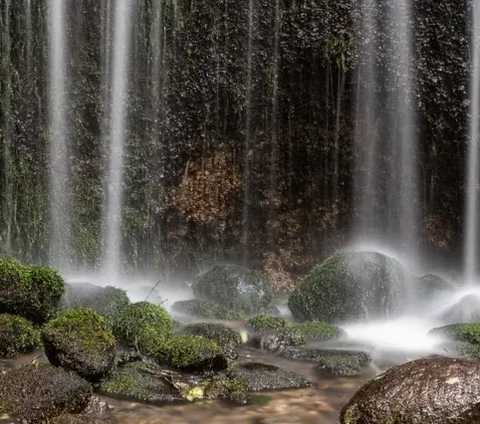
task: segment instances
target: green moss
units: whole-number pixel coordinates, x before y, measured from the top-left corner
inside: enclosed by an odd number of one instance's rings
[[[454,324],[435,329],[430,332],[430,334],[437,334],[445,336],[450,339],[456,341],[468,343],[476,345],[480,345],[480,323],[461,323],[459,324]]]
[[[141,354],[154,356],[162,351],[165,344],[172,336],[173,332],[172,325],[172,320],[170,316],[161,306],[145,302],[140,302],[128,306],[122,309],[117,316],[114,322],[113,329],[114,333],[118,340],[128,346],[137,348]]]
[[[10,258],[1,257],[0,260],[0,309],[4,312],[22,316],[35,323],[43,323],[51,318],[56,314],[60,299],[65,289],[65,284],[61,276],[55,271],[49,268],[34,266],[24,266]]]
[[[7,357],[7,358],[30,352],[40,345],[40,334],[29,321],[22,317],[6,314],[2,314],[0,317],[0,356]]]
[[[109,327],[102,316],[91,310],[82,308],[68,312],[49,322],[42,331],[42,337],[47,357],[52,364],[76,372],[83,377],[94,382],[104,376],[113,365],[115,345],[115,340]]]
[[[224,369],[228,364],[224,354],[219,347],[214,341],[203,337],[190,335],[183,336],[175,336],[168,342],[163,353],[159,357],[160,362],[164,363],[172,367],[184,370],[199,370]]]
[[[280,331],[285,330],[290,327],[290,323],[283,318],[279,317],[274,317],[267,315],[257,315],[248,321],[250,325],[255,331],[260,332],[272,330],[276,330]]]
[[[200,318],[209,319],[216,319],[232,321],[244,321],[248,318],[245,312],[241,311],[234,311],[218,305],[212,302],[204,300],[192,299],[193,300],[180,301],[173,304],[172,309],[176,312]]]
[[[304,334],[308,338],[320,341],[332,340],[337,339],[345,335],[344,331],[337,327],[332,325],[325,322],[317,321],[311,321],[296,325],[295,327]]]

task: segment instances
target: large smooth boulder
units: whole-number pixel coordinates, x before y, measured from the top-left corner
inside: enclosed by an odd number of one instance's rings
[[[158,354],[163,348],[166,343],[173,335],[172,320],[170,316],[165,309],[158,305],[147,302],[139,302],[127,306],[119,311],[115,319],[113,326],[113,332],[118,341],[129,347],[136,348],[142,355],[154,356]]]
[[[217,266],[197,278],[193,284],[193,291],[196,298],[210,301],[229,309],[234,310],[240,310],[250,314],[260,313],[267,310],[271,307],[272,297],[272,286],[270,281],[261,273],[240,266],[232,265],[226,266]]]
[[[13,369],[0,376],[0,415],[4,414],[18,418],[23,422],[32,424],[48,422],[53,418],[64,413],[80,413],[86,408],[92,395],[92,390],[90,384],[76,375],[65,370],[47,365],[37,366],[28,365]]]
[[[0,314],[0,357],[10,358],[22,354],[28,353],[40,346],[40,334],[27,319],[19,316],[15,316],[8,314]]]
[[[42,338],[46,354],[51,364],[73,371],[89,381],[95,382],[103,378],[113,366],[115,355],[115,340],[109,327],[102,316],[89,309],[78,309],[66,313],[51,321],[45,326],[42,332]]]
[[[394,367],[363,385],[353,397],[341,411],[340,420],[341,424],[383,424],[387,423],[404,424],[452,424],[456,423],[473,424],[480,422],[480,363],[463,359],[458,359],[442,357],[432,357],[414,361]]]
[[[290,295],[288,303],[289,308],[295,318],[301,321],[320,321],[333,322],[353,320],[365,318],[380,318],[390,316],[401,308],[405,306],[407,292],[405,288],[407,275],[401,264],[396,260],[376,252],[359,252],[341,251],[331,256],[315,267],[294,292]]]
[[[7,313],[22,316],[35,323],[41,324],[52,318],[56,315],[61,297],[65,290],[65,283],[62,277],[55,271],[49,268],[37,266],[24,266],[12,259],[7,257],[0,257],[0,313]]]
[[[130,304],[129,298],[124,290],[114,287],[109,286],[105,287],[96,286],[88,283],[67,284],[66,291],[62,297],[61,302],[62,309],[66,311],[81,308],[88,308],[93,310],[106,318],[108,322],[112,322],[115,318],[119,311]]]

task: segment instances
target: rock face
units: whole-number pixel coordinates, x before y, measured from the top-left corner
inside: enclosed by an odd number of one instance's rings
[[[238,266],[231,265],[227,266],[217,266],[202,275],[196,279],[193,285],[193,290],[196,298],[211,301],[226,308],[233,310],[240,310],[250,314],[254,314],[268,310],[271,305],[272,299],[272,290],[271,283],[260,273]]]
[[[103,317],[89,309],[78,309],[64,314],[47,324],[42,332],[42,337],[46,354],[51,364],[73,371],[91,382],[95,382],[103,378],[113,366],[115,355],[115,340]]]
[[[47,365],[38,367],[32,366],[25,366],[11,370],[0,376],[0,413],[16,417],[26,423],[42,423],[47,422],[51,419],[64,413],[79,413],[87,406],[92,395],[90,384],[74,374]]]
[[[289,308],[295,318],[302,321],[323,321],[332,322],[365,318],[380,318],[393,314],[404,302],[406,273],[400,263],[393,259],[376,252],[352,252],[342,251],[331,256],[315,267],[290,296],[288,303]]]
[[[459,423],[472,424],[480,422],[480,363],[463,359],[432,357],[418,360],[394,367],[367,383],[361,388],[341,411],[340,420],[341,424],[383,424],[387,423],[404,424],[450,424]]]

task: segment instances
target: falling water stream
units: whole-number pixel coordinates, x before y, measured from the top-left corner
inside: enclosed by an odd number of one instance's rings
[[[465,232],[466,236],[465,267],[465,279],[468,285],[474,281],[477,272],[478,250],[478,182],[479,136],[480,104],[480,0],[475,0],[472,10],[473,14],[473,19],[472,38],[471,42],[472,48],[472,72],[470,92],[470,121],[467,182],[466,207],[466,215]]]
[[[64,0],[50,0],[50,53],[49,57],[50,67],[50,158],[50,213],[51,221],[50,264],[64,271],[69,269],[69,250],[70,214],[68,193],[69,189],[69,182],[67,140],[67,124],[66,107],[68,100],[66,96],[67,85],[66,52],[65,10],[66,6]]]
[[[117,0],[114,18],[114,26],[112,76],[110,111],[109,153],[106,204],[104,208],[105,213],[103,221],[105,226],[104,257],[104,270],[111,280],[121,273],[122,219],[124,166],[123,165],[126,128],[129,60],[131,29],[132,8],[130,0]]]

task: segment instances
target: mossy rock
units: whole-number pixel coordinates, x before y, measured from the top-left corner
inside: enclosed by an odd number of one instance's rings
[[[157,359],[160,364],[164,364],[176,369],[184,371],[202,372],[209,371],[220,371],[228,367],[228,362],[225,354],[214,341],[203,337],[191,335],[174,336],[167,344],[163,353],[158,355]]]
[[[197,278],[193,284],[193,291],[196,298],[210,301],[229,309],[239,311],[243,311],[248,314],[254,314],[263,312],[271,306],[273,289],[270,281],[261,273],[242,267],[234,265],[217,266]]]
[[[56,315],[61,297],[65,290],[65,283],[62,277],[55,271],[46,267],[34,266],[24,266],[10,258],[2,257],[0,260],[0,312],[22,316],[37,324],[41,324],[52,318]]]
[[[13,369],[0,376],[0,414],[5,414],[18,418],[23,422],[32,423],[43,423],[48,422],[52,419],[65,413],[80,413],[87,406],[92,395],[92,390],[90,384],[78,376],[60,368],[50,367],[37,367],[29,365]]]
[[[124,290],[109,286],[105,287],[101,287],[86,283],[77,283],[75,284],[67,284],[66,291],[61,300],[62,308],[65,311],[81,308],[88,308],[104,316],[107,322],[113,322],[119,311],[130,304],[129,298]]]
[[[63,314],[46,325],[41,333],[45,349],[45,353],[51,364],[73,371],[89,381],[95,382],[103,378],[113,366],[115,355],[115,340],[111,331],[102,316],[89,309],[79,309]]]
[[[306,322],[294,326],[305,335],[308,339],[316,341],[323,341],[334,340],[339,339],[346,336],[346,333],[341,329],[325,322],[319,321],[312,321]]]
[[[225,354],[227,358],[233,360],[237,358],[238,354],[236,350],[239,346],[243,345],[244,341],[240,333],[222,324],[208,323],[195,323],[187,326],[182,329],[182,334],[200,336],[214,341],[222,350]]]
[[[283,390],[309,387],[310,383],[306,377],[291,371],[285,370],[275,365],[263,363],[249,362],[236,364],[226,371],[226,374],[230,380],[235,381],[239,386],[244,385],[248,392]]]
[[[261,332],[273,330],[277,330],[280,331],[285,330],[291,326],[289,322],[283,318],[279,317],[275,317],[263,314],[250,318],[248,322],[250,326],[253,330],[257,332]]]
[[[232,321],[244,321],[248,319],[248,317],[244,311],[234,311],[218,305],[212,302],[198,299],[193,299],[191,300],[181,301],[175,302],[172,306],[172,311],[198,318],[209,319],[214,319]]]
[[[0,356],[2,357],[9,358],[28,353],[39,347],[41,343],[39,331],[25,318],[8,314],[2,314],[0,317]]]
[[[167,371],[154,364],[146,363],[142,361],[137,361],[121,365],[112,372],[101,386],[100,391],[106,395],[122,399],[129,399],[142,402],[156,404],[161,404],[167,402],[173,402],[184,401],[191,385],[179,374],[171,371]]]
[[[447,339],[447,343],[446,350],[454,353],[462,357],[474,360],[480,360],[480,323],[460,323],[456,324],[452,324],[442,327],[434,329],[429,332],[429,335],[434,336],[439,336]],[[451,345],[447,344],[451,341]]]
[[[307,342],[307,338],[303,332],[296,328],[288,328],[281,331],[269,331],[254,335],[249,342],[250,345],[256,348],[273,352],[277,352],[285,348],[293,346],[302,346]]]
[[[376,252],[357,252],[341,251],[331,256],[315,267],[294,292],[289,297],[288,306],[295,319],[302,321],[325,321],[330,323],[339,321],[354,320],[365,318],[382,318],[397,312],[405,302],[406,272],[398,261]]]
[[[173,336],[172,319],[165,309],[158,305],[147,302],[139,302],[134,304],[129,305],[121,310],[114,321],[113,330],[114,334],[118,341],[128,346],[137,349],[141,354],[149,356],[155,356],[163,349],[165,344]]]

